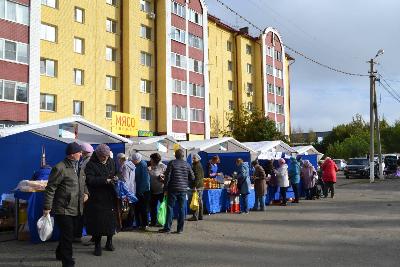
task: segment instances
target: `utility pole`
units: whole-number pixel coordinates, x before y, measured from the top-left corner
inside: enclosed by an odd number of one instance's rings
[[[374,59],[369,60],[370,66],[370,96],[370,153],[369,157],[370,165],[370,183],[374,183],[374,90],[375,80],[374,63]]]
[[[378,113],[377,100],[376,96],[375,83],[374,84],[374,101],[375,119],[375,126],[377,130],[377,136],[378,150],[378,154],[379,160],[378,158],[379,166],[379,171],[378,175],[379,179],[384,179],[383,171],[382,156],[381,142],[380,133],[380,123]]]

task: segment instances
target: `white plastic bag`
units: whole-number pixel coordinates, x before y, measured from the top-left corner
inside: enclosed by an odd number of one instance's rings
[[[43,216],[38,220],[37,224],[38,232],[39,236],[42,241],[46,241],[50,239],[52,235],[54,223],[54,218],[49,216],[51,215],[49,214],[46,215],[48,216]]]

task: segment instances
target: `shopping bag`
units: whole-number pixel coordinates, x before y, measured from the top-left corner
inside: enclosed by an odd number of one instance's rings
[[[164,196],[164,198],[158,209],[157,220],[160,225],[164,226],[166,222],[167,210],[167,196]]]
[[[199,197],[197,191],[195,191],[194,193],[193,191],[192,201],[191,199],[190,208],[191,210],[196,211],[199,209]]]
[[[42,241],[46,241],[50,239],[52,235],[53,231],[54,222],[54,218],[49,216],[51,215],[49,214],[45,215],[47,216],[43,216],[38,220],[37,224],[38,232],[39,236]]]

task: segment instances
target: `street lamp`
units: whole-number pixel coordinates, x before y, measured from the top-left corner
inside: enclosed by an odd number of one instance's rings
[[[374,168],[374,115],[374,111],[376,111],[376,108],[374,107],[375,101],[375,83],[376,79],[374,67],[375,62],[374,61],[376,58],[384,53],[384,49],[379,49],[376,55],[376,56],[369,61],[370,65],[370,120],[370,183],[374,182],[375,175]],[[381,155],[379,155],[379,159],[380,170],[382,167],[381,160]],[[379,120],[378,116],[376,114],[376,119]],[[377,123],[377,127],[379,128],[379,123]]]

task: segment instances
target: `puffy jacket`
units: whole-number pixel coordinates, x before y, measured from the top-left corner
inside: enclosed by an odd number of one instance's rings
[[[321,167],[323,173],[322,176],[322,180],[325,182],[335,182],[336,184],[336,173],[338,170],[337,166],[332,159],[328,159],[326,160],[325,160]]]
[[[284,164],[277,169],[275,171],[277,178],[277,185],[280,187],[289,187],[288,169],[288,168],[287,164]]]
[[[186,161],[177,159],[176,160],[170,161],[167,166],[167,169],[165,173],[165,180],[164,191],[175,192],[182,192],[186,191],[189,185],[189,181],[194,181],[194,175],[193,171],[190,166]]]
[[[195,189],[193,188],[199,189],[204,187],[204,171],[202,166],[200,162],[194,162],[192,166],[192,169],[194,173],[195,180],[192,182],[190,187],[193,189]]]
[[[135,164],[135,171],[136,191],[136,195],[141,195],[146,192],[150,191],[150,177],[146,161],[142,160],[137,164]]]
[[[295,158],[291,158],[291,160],[288,169],[288,173],[290,181],[292,184],[296,184],[300,182],[300,168],[301,170],[300,164]]]
[[[76,216],[83,213],[83,194],[87,192],[85,185],[85,181],[84,176],[79,177],[72,161],[66,158],[52,168],[45,191],[44,204],[44,210],[52,210],[54,214],[63,215]]]
[[[238,182],[238,187],[241,195],[242,194],[248,194],[250,193],[250,189],[251,183],[249,173],[249,166],[247,162],[244,162],[237,167],[239,169],[237,170],[238,176],[237,175]]]

